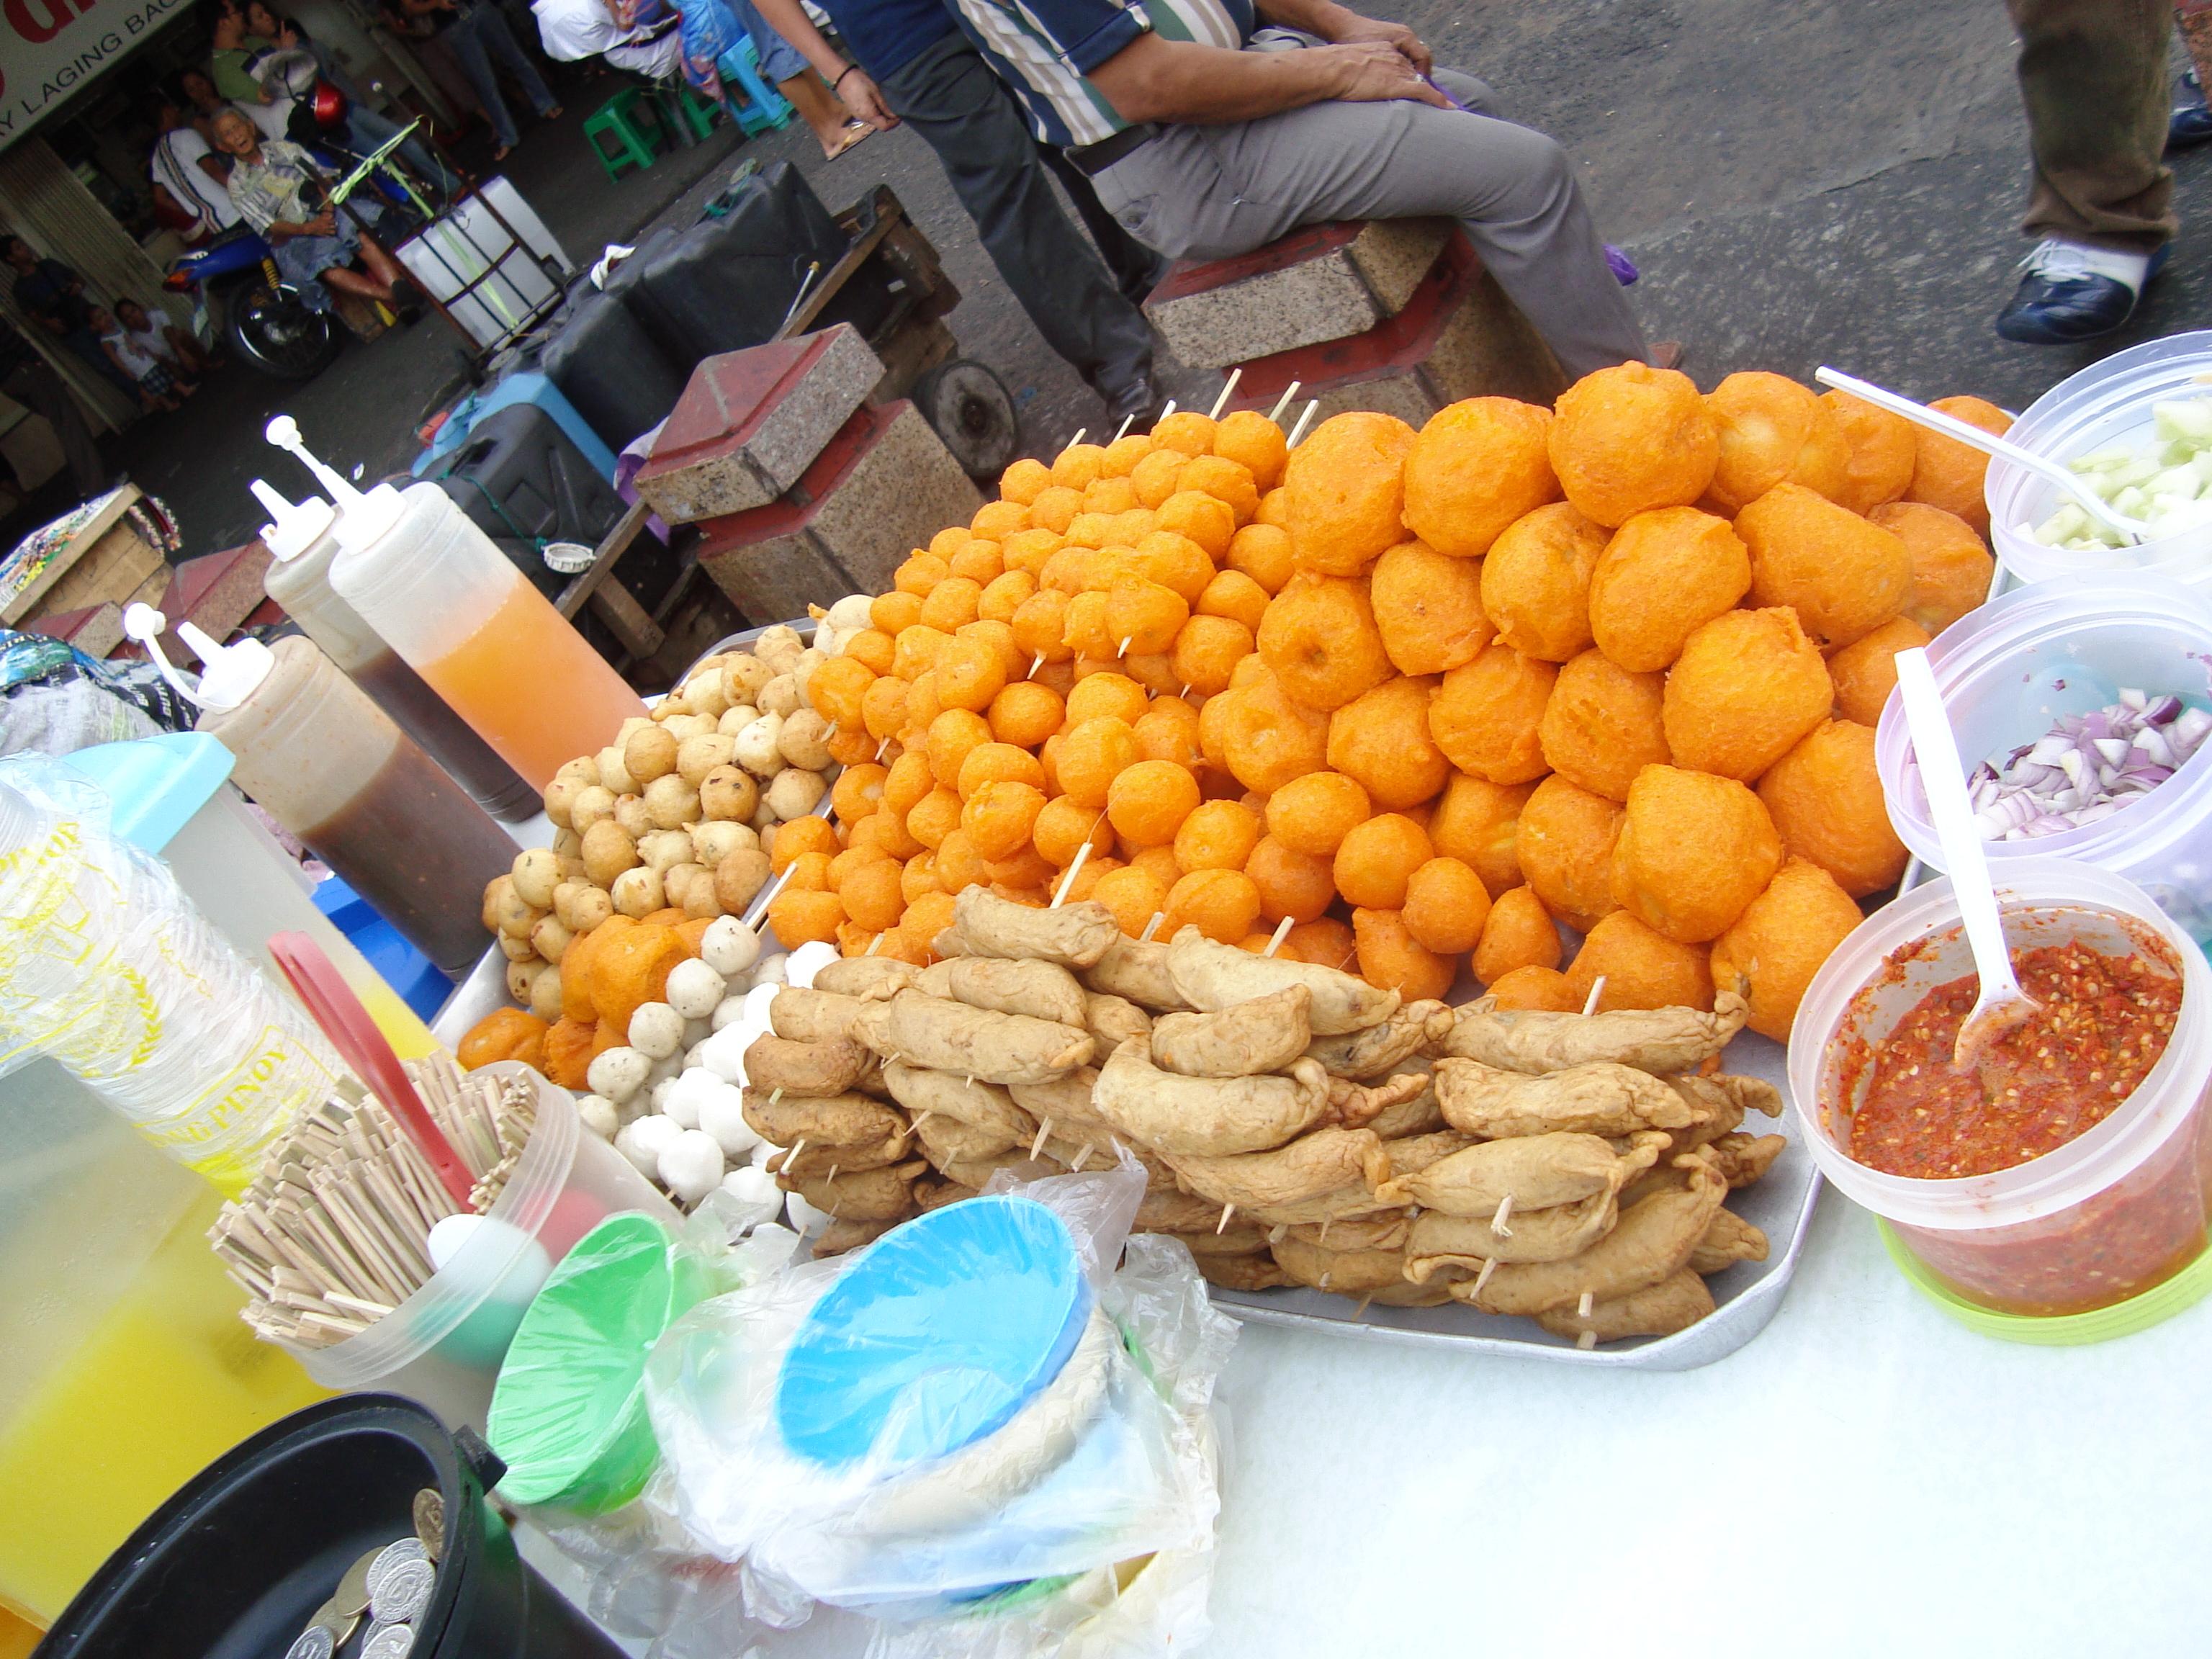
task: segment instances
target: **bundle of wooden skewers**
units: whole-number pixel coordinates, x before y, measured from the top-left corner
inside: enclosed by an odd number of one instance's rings
[[[391,1312],[432,1277],[428,1235],[438,1220],[461,1212],[426,1157],[380,1101],[339,1094],[301,1117],[270,1149],[258,1177],[240,1198],[225,1205],[208,1236],[229,1274],[249,1297],[241,1316],[261,1338],[306,1347],[324,1347],[358,1334]],[[461,1072],[440,1054],[406,1066],[418,1094],[475,1181],[469,1197],[477,1212],[488,1211],[502,1189],[534,1125],[537,1092],[525,1079]]]

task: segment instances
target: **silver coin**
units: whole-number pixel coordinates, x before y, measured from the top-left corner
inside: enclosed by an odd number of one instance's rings
[[[416,1638],[412,1625],[404,1622],[378,1623],[370,1630],[360,1651],[359,1659],[406,1659]]]
[[[420,1539],[410,1535],[401,1538],[376,1553],[366,1575],[367,1593],[372,1605],[386,1577],[393,1567],[406,1562],[424,1562],[428,1559]]]
[[[398,1623],[413,1620],[427,1607],[435,1582],[435,1569],[428,1560],[402,1560],[386,1568],[372,1595],[372,1612],[378,1623]]]
[[[287,1651],[285,1659],[332,1659],[337,1645],[337,1638],[330,1627],[319,1624],[311,1624],[295,1638]]]

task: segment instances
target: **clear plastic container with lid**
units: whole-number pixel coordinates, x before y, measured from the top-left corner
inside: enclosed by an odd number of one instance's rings
[[[2056,1149],[2008,1169],[1955,1179],[1920,1179],[1884,1173],[1850,1154],[1852,1124],[1871,1076],[1870,1055],[1930,990],[1974,974],[1948,878],[1917,889],[1877,913],[1847,939],[1815,975],[1800,1006],[1788,1054],[1789,1077],[1810,1152],[1821,1173],[1847,1195],[1887,1221],[1902,1245],[1948,1290],[1978,1307],[2035,1319],[2078,1315],[2131,1302],[2182,1274],[2205,1253],[2212,1172],[2212,1115],[2203,1109],[2212,1082],[2212,973],[2202,954],[2135,884],[2105,872],[2056,859],[2015,860],[1996,872],[1997,893],[2014,951],[2076,942],[2105,954],[2131,954],[2181,978],[2179,1018],[2163,1053],[2142,1083],[2111,1115]]]
[[[2119,575],[2058,580],[2014,591],[1962,617],[1927,647],[1929,662],[1966,766],[1997,760],[2045,736],[2059,718],[2112,705],[2123,686],[2212,708],[2212,592],[2187,590],[2159,577]],[[2139,884],[2198,940],[2212,939],[2212,744],[2207,744],[2164,782],[2112,815],[2056,836],[1987,843],[1992,870],[2002,880],[2020,860],[2066,857],[2106,870]],[[1899,702],[1893,696],[1878,725],[1876,762],[1891,820],[1905,845],[1925,863],[1940,869],[1943,860]]]
[[[330,569],[338,553],[335,509],[318,497],[293,504],[257,478],[250,486],[272,518],[260,533],[274,560],[264,580],[266,591],[334,662],[491,814],[509,822],[523,822],[541,810],[541,796],[449,707],[331,586]]]
[[[2149,445],[2154,439],[2153,404],[2175,399],[2203,399],[2212,392],[2203,377],[2212,371],[2212,331],[2172,335],[2116,353],[2066,378],[2031,404],[2006,434],[2010,442],[2063,464],[2115,446]],[[1993,545],[2000,562],[2024,583],[2037,583],[2061,576],[2147,571],[2194,586],[2212,586],[2212,524],[2122,549],[2075,550],[2047,545],[2035,539],[2034,532],[2069,499],[2057,485],[2001,459],[1992,459],[1985,473],[1984,498],[1990,510]]]

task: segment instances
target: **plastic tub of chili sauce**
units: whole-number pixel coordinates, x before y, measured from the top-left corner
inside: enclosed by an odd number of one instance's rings
[[[2049,734],[2059,719],[2112,705],[2123,686],[2212,708],[2212,592],[2186,590],[2157,576],[2058,579],[2008,593],[1959,619],[1928,647],[1929,660],[1967,765],[2003,757]],[[2168,778],[2115,813],[2050,836],[1987,843],[1988,860],[2000,880],[2021,860],[2061,857],[2095,866],[2140,883],[2195,939],[2212,940],[2212,743],[2208,743]],[[1930,867],[1942,868],[1942,856],[1899,703],[1893,696],[1877,727],[1876,763],[1891,820],[1905,845]]]
[[[2133,955],[2182,982],[2176,1025],[2155,1065],[2119,1107],[2078,1136],[2010,1169],[1958,1178],[1923,1179],[1890,1175],[1860,1162],[1850,1152],[1852,1118],[1864,1099],[1875,1053],[1929,991],[1974,974],[1948,879],[1929,883],[1880,911],[1850,935],[1815,975],[1801,1005],[1789,1049],[1788,1073],[1808,1150],[1823,1176],[1884,1221],[1940,1304],[1990,1334],[2039,1341],[2094,1340],[2144,1327],[2187,1305],[2185,1276],[2201,1296],[2212,1273],[2190,1273],[2204,1256],[2212,1200],[2212,1115],[2204,1106],[2212,1082],[2212,970],[2191,939],[2132,882],[2069,860],[2019,859],[2000,866],[1996,886],[2014,951],[2077,943],[2106,955]]]

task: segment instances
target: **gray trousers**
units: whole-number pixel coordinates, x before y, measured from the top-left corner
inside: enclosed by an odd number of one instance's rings
[[[1490,271],[1550,345],[1570,377],[1648,356],[1642,332],[1604,255],[1565,151],[1547,136],[1491,116],[1492,91],[1474,77],[1440,70],[1435,79],[1468,108],[1466,112],[1408,101],[1325,102],[1240,125],[1176,125],[1097,175],[1099,198],[1136,239],[1170,257],[1212,259],[1246,252],[1310,222],[1351,219],[1446,216],[1460,219]]]
[[[1046,165],[1012,94],[965,38],[956,33],[883,79],[880,88],[893,112],[931,145],[1001,276],[1047,343],[1109,402],[1149,378],[1154,345],[1150,325],[1068,218],[1053,191]],[[1097,231],[1124,266],[1145,263],[1143,250],[1127,247],[1117,225],[1101,213]]]

